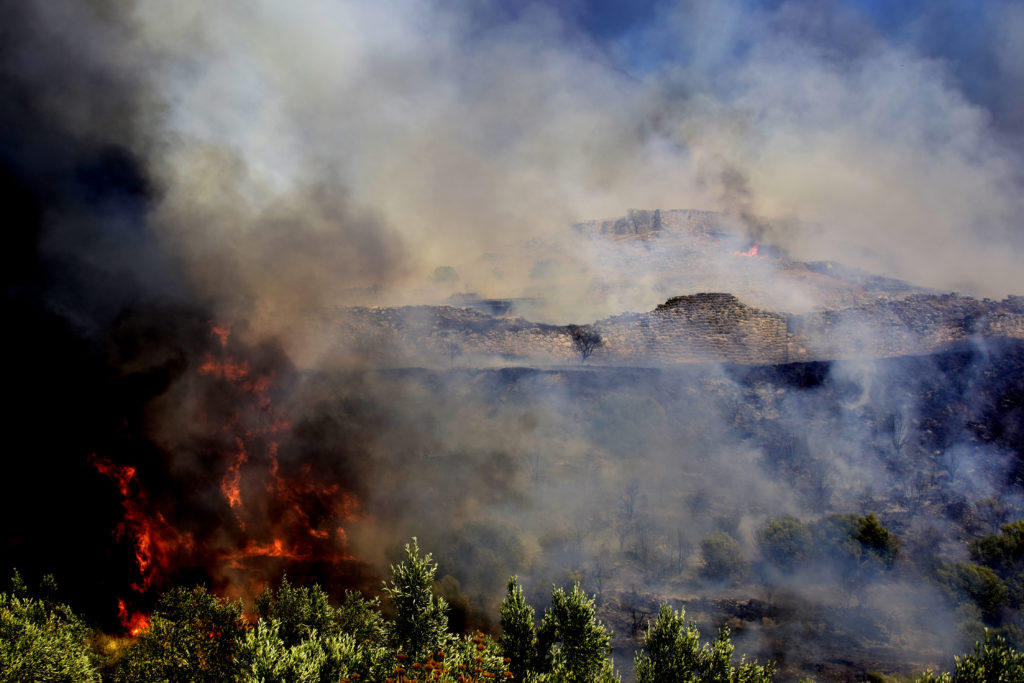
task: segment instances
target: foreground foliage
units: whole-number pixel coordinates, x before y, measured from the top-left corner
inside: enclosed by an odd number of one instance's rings
[[[502,634],[498,640],[480,632],[462,636],[448,633],[447,603],[436,594],[436,564],[413,541],[405,547],[404,559],[392,566],[392,580],[383,586],[394,618],[384,619],[379,601],[348,590],[336,605],[320,586],[294,586],[285,576],[277,590],[267,588],[255,599],[256,623],[244,620],[241,602],[218,597],[202,587],[172,589],[160,597],[147,629],[106,663],[96,650],[94,634],[68,607],[48,597],[33,597],[16,574],[11,593],[0,593],[0,681],[100,681],[99,665],[121,683],[207,681],[246,683],[483,683],[502,679],[532,683],[614,683],[620,679],[611,662],[611,632],[597,619],[595,601],[577,582],[568,589],[556,587],[539,622],[515,576],[510,579],[500,613]],[[643,648],[634,658],[637,683],[765,683],[775,677],[775,663],[733,662],[734,649],[728,629],[722,629],[714,640],[702,644],[696,624],[686,622],[684,613],[663,604],[643,637]],[[779,565],[802,560],[813,532],[856,555],[871,554],[870,562],[885,565],[898,547],[875,519],[830,517],[826,525],[805,532],[790,518],[769,525],[760,536],[771,561]],[[1016,576],[1020,560],[1016,526],[976,544],[975,557],[993,568],[964,564],[941,568],[939,573],[973,599],[1001,604],[1006,594],[992,588],[995,582]],[[972,652],[957,658],[953,672],[921,675],[920,683],[1024,682],[1024,654],[1013,649],[1002,635],[987,632]],[[44,592],[53,593],[52,580],[44,583]]]
[[[68,606],[53,601],[50,596],[32,597],[23,582],[17,574],[13,578],[12,593],[0,593],[0,682],[26,681],[78,683],[100,680],[95,661],[88,644],[89,630]],[[44,583],[44,593],[51,594],[55,588],[49,577]]]
[[[928,672],[918,679],[918,683],[1024,683],[1024,653],[1012,649],[1002,637],[986,633],[985,641],[976,643],[972,652],[956,658],[953,673],[943,673],[938,675]]]
[[[738,667],[732,666],[733,646],[730,640],[728,629],[723,628],[713,642],[700,645],[699,631],[695,625],[686,623],[684,610],[676,612],[668,605],[662,605],[655,623],[648,628],[644,638],[644,650],[635,656],[637,683],[688,683],[694,681],[721,683],[760,683],[772,680],[776,669],[773,663],[761,666],[754,662],[741,661]]]

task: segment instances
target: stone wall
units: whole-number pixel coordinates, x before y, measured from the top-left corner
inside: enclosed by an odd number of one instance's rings
[[[606,339],[608,354],[643,363],[648,362],[656,364],[702,361],[724,361],[742,363],[786,363],[789,345],[785,316],[759,310],[745,305],[731,294],[702,293],[693,295],[673,297],[650,313],[610,319],[596,325]]]
[[[673,297],[648,313],[619,315],[592,324],[603,340],[587,363],[615,365],[653,365],[704,362],[760,364],[867,357],[875,358],[932,353],[966,340],[991,337],[1024,339],[1024,302],[1014,299],[998,302],[948,295],[915,295],[899,299],[880,297],[875,303],[791,316],[750,307],[729,293],[704,293]],[[418,306],[397,308],[352,308],[343,310],[333,324],[339,345],[364,361],[386,364],[417,364],[505,362],[560,364],[580,361],[567,327],[534,323],[520,318],[496,317],[470,308]]]

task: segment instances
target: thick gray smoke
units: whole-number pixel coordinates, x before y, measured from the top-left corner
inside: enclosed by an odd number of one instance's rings
[[[992,3],[979,22],[999,29],[982,74],[934,40],[949,24],[940,7],[903,18],[900,31],[839,2],[662,2],[610,37],[586,23],[580,3],[536,3],[512,13],[500,2],[273,0],[56,0],[6,9],[2,99],[4,196],[30,197],[18,216],[37,230],[17,247],[39,260],[5,281],[5,296],[27,306],[19,321],[58,320],[72,350],[81,339],[102,371],[82,374],[81,388],[109,381],[111,460],[137,462],[120,425],[149,445],[151,476],[204,502],[177,522],[224,526],[206,534],[228,552],[322,556],[246,542],[220,495],[247,458],[261,459],[260,480],[233,479],[242,494],[278,480],[277,515],[335,544],[329,521],[349,515],[338,548],[383,567],[391,549],[414,533],[442,559],[446,592],[469,612],[491,612],[508,573],[520,572],[539,600],[552,583],[582,578],[622,620],[615,626],[625,640],[659,597],[692,601],[716,617],[749,596],[782,606],[741,620],[743,649],[800,663],[835,655],[838,641],[889,628],[916,660],[875,641],[856,660],[937,666],[960,644],[952,605],[920,580],[919,566],[867,576],[836,563],[780,577],[757,565],[759,528],[787,514],[811,522],[831,513],[877,513],[907,539],[928,538],[954,557],[992,499],[1002,499],[1004,521],[1020,510],[1013,430],[985,411],[1012,394],[991,377],[1018,371],[1018,350],[972,347],[935,360],[871,361],[768,370],[706,365],[695,369],[409,369],[375,338],[341,350],[335,318],[340,307],[440,303],[453,294],[529,299],[545,322],[582,323],[663,302],[665,284],[641,266],[625,288],[609,281],[623,252],[642,259],[650,249],[640,240],[618,249],[569,229],[578,222],[623,215],[631,207],[717,210],[741,253],[757,241],[779,245],[796,258],[834,261],[939,289],[997,297],[1024,291],[1020,267],[1023,159],[1019,125],[1021,60],[1014,33],[1024,16],[1014,3]],[[734,537],[760,580],[750,592],[700,578],[700,542],[721,530]],[[691,280],[707,290],[752,286],[723,258],[704,264]],[[781,288],[756,294],[776,308],[814,309],[821,301],[761,272],[758,280]],[[312,473],[324,487],[289,494],[323,507],[312,517],[281,491]],[[359,514],[331,503],[336,489],[359,497]],[[875,331],[854,326],[848,345]],[[989,34],[975,26],[967,50]]]
[[[131,143],[160,189],[150,220],[199,290],[233,311],[258,317],[266,330],[283,334],[304,313],[341,302],[409,302],[423,296],[437,267],[454,267],[464,288],[489,296],[516,296],[531,283],[526,272],[496,271],[479,258],[536,237],[557,238],[575,221],[618,215],[630,207],[723,209],[759,233],[754,216],[791,219],[767,238],[804,258],[840,260],[933,287],[1000,296],[1021,289],[1013,256],[1019,246],[1019,158],[983,107],[968,98],[950,72],[956,62],[932,58],[908,38],[876,32],[854,12],[824,3],[785,3],[774,10],[738,2],[665,4],[611,47],[566,23],[566,15],[539,3],[511,18],[496,4],[396,2],[305,2],[96,3],[83,8],[50,3],[34,10],[40,41],[90,56],[115,92],[135,91],[142,110],[132,119],[140,134]],[[51,102],[87,133],[117,138],[124,129],[119,119],[80,106],[101,98],[55,89]],[[568,320],[579,293],[569,292],[551,314]],[[569,258],[552,269],[569,273],[581,266]],[[1012,66],[1012,45],[998,55]]]

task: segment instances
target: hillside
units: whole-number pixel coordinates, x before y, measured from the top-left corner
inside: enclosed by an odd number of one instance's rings
[[[318,333],[328,338],[329,357],[336,367],[369,362],[374,365],[560,365],[580,360],[565,323],[585,324],[599,334],[602,342],[587,361],[597,365],[655,366],[699,362],[762,364],[918,355],[940,351],[972,338],[1024,339],[1024,299],[1012,296],[998,302],[933,291],[831,262],[805,262],[792,259],[782,249],[749,239],[748,232],[772,234],[771,224],[739,226],[722,213],[679,210],[671,211],[631,211],[626,217],[578,224],[563,241],[519,245],[487,257],[492,275],[507,272],[513,262],[535,259],[528,284],[509,282],[503,298],[488,298],[457,290],[433,305],[352,307],[319,312]],[[587,253],[588,269],[573,276],[588,283],[586,291],[569,294],[562,290],[559,268],[568,268],[567,250]],[[584,317],[589,313],[656,298],[656,303],[639,312],[614,311],[598,319]]]
[[[946,294],[915,293],[898,298],[882,296],[871,302],[845,308],[796,314],[772,312],[756,308],[725,292],[674,296],[650,312],[624,314],[590,323],[603,341],[588,362],[601,365],[657,366],[699,362],[766,364],[920,355],[941,351],[971,339],[1024,339],[1024,299],[1013,297],[997,302]],[[334,319],[325,322],[340,348],[360,360],[386,364],[529,364],[556,365],[579,361],[567,326],[537,323],[520,318],[492,315],[477,309],[448,306],[417,306],[392,308],[350,308],[339,311]]]

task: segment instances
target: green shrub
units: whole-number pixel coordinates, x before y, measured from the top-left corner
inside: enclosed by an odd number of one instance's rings
[[[149,630],[143,632],[118,665],[116,679],[125,683],[164,681],[172,683],[191,681],[213,683],[233,680],[237,670],[236,656],[244,636],[244,625],[241,601],[233,602],[212,595],[203,586],[190,589],[178,587],[162,595],[151,617]]]
[[[327,634],[334,631],[334,611],[329,602],[328,596],[318,584],[311,586],[292,586],[285,575],[279,588],[275,593],[268,585],[255,600],[256,611],[260,619],[277,621],[280,638],[286,647],[291,647],[310,637],[311,633]]]
[[[14,574],[12,593],[0,593],[0,681],[7,683],[30,681],[49,682],[85,683],[101,680],[87,644],[90,631],[68,606],[48,600],[31,597],[19,576]],[[45,583],[53,587],[52,578],[48,577]]]
[[[956,658],[953,673],[935,674],[929,671],[924,674],[918,679],[918,683],[1024,683],[1024,654],[1009,647],[1003,638],[986,633],[985,640],[976,643],[973,652]]]
[[[791,569],[805,561],[810,555],[812,548],[812,538],[810,530],[807,526],[792,516],[776,520],[770,521],[763,527],[758,536],[758,541],[763,554],[771,563],[783,569]]]
[[[406,559],[391,567],[393,580],[384,588],[394,605],[396,617],[390,628],[394,644],[401,653],[419,659],[444,648],[447,638],[447,604],[445,599],[433,595],[433,585],[437,567],[430,554],[420,557],[417,540],[413,538],[405,547]]]
[[[760,683],[772,680],[775,670],[774,662],[761,666],[754,662],[741,661],[738,667],[732,667],[733,646],[730,639],[728,629],[722,629],[714,642],[701,647],[699,633],[695,624],[686,624],[684,611],[675,612],[668,604],[662,604],[655,624],[649,626],[644,638],[644,649],[634,657],[637,683],[689,683],[698,681],[704,683]]]
[[[1002,575],[1018,573],[1024,569],[1024,520],[1004,525],[998,533],[988,535],[971,543],[969,547],[973,559],[977,562],[991,568]]]
[[[544,614],[538,634],[539,649],[550,673],[548,679],[552,683],[610,683],[618,680],[609,658],[611,651],[611,633],[597,620],[594,600],[586,595],[577,582],[569,594],[559,587],[552,592],[552,604]]]
[[[1008,602],[1009,596],[1007,589],[996,573],[987,567],[968,563],[948,563],[940,566],[935,573],[936,580],[956,604],[971,600],[979,609],[985,621],[993,622],[998,616],[1000,610]]]
[[[735,577],[742,573],[746,565],[739,543],[729,534],[723,531],[718,531],[704,539],[700,543],[701,555],[704,562],[702,573],[705,577],[715,579],[725,579]]]
[[[872,512],[865,516],[850,514],[843,515],[837,514],[826,517],[812,527],[812,534],[815,555],[822,561],[834,563],[850,563],[850,566],[862,569],[887,569],[892,567],[899,553],[900,547],[899,539],[883,525]]]
[[[509,669],[513,674],[516,681],[525,681],[528,672],[534,668],[537,658],[537,640],[534,609],[526,602],[522,588],[518,584],[517,577],[513,576],[508,583],[506,597],[501,605],[500,622],[502,633],[500,639],[500,644],[505,657],[510,658]]]

